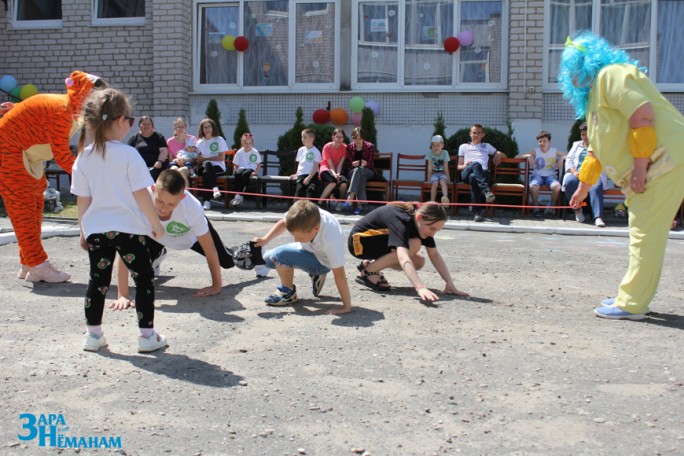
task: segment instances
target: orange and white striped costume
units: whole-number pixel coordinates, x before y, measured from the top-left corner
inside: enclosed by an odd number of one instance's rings
[[[74,71],[66,80],[67,94],[43,94],[35,95],[6,109],[0,120],[0,192],[16,235],[19,248],[20,262],[25,268],[32,268],[47,261],[47,255],[42,246],[41,237],[42,214],[44,204],[43,193],[48,185],[44,172],[44,162],[53,158],[61,168],[70,173],[75,159],[70,150],[70,138],[80,127],[79,120],[85,99],[99,78],[80,71]]]

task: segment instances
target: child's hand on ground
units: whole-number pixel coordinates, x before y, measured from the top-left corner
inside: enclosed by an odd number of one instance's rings
[[[336,307],[325,312],[326,315],[337,315],[346,314],[352,312],[352,307],[346,308],[343,306],[341,307]]]
[[[130,307],[135,307],[134,302],[129,299],[125,297],[119,297],[117,300],[110,303],[109,307],[110,309],[119,310],[124,310]]]
[[[439,296],[427,288],[424,287],[419,289],[418,288],[417,292],[421,300],[425,301],[429,301],[431,302],[440,300]]]
[[[221,293],[222,287],[218,286],[219,287],[210,286],[209,287],[205,287],[198,290],[194,295],[194,297],[207,297],[217,295]]]
[[[465,292],[458,290],[454,284],[447,284],[441,294],[452,294],[458,296],[469,296],[469,294]]]

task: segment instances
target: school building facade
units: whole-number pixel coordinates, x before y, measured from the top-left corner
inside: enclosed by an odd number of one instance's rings
[[[590,29],[627,51],[649,69],[649,75],[677,108],[684,111],[684,72],[682,67],[684,2],[673,0],[232,0],[5,0],[0,12],[0,75],[12,75],[20,85],[32,83],[42,92],[64,92],[63,79],[75,68],[98,74],[133,97],[136,116],[152,115],[157,130],[169,137],[173,118],[185,116],[194,131],[212,98],[218,101],[225,135],[231,136],[240,108],[244,109],[258,149],[275,148],[277,137],[292,126],[297,107],[303,107],[305,122],[311,122],[314,110],[348,108],[351,97],[358,96],[377,107],[378,149],[389,152],[426,153],[436,116],[441,113],[447,125],[447,136],[475,122],[507,131],[510,124],[522,152],[534,147],[536,133],[542,129],[554,133],[554,144],[564,151],[574,112],[561,97],[555,82],[559,57],[568,34],[577,29]],[[353,126],[351,121],[344,126],[348,133]]]

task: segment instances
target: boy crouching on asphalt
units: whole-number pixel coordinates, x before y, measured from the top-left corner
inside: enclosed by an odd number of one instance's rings
[[[293,204],[284,218],[276,223],[265,236],[253,238],[256,247],[262,247],[286,230],[290,232],[295,242],[276,247],[264,253],[265,266],[277,271],[281,284],[274,293],[266,298],[265,302],[271,306],[287,306],[297,301],[296,287],[294,283],[294,269],[300,269],[308,273],[312,280],[313,296],[319,296],[328,272],[332,271],[342,303],[342,308],[329,310],[327,314],[342,314],[351,312],[351,298],[344,267],[345,263],[345,238],[340,225],[333,215],[309,201],[301,200]]]

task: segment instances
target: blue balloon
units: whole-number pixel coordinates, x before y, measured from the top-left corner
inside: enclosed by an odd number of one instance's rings
[[[3,92],[10,93],[17,86],[17,82],[16,79],[12,76],[8,75],[4,75],[0,80],[0,90],[5,91]]]

